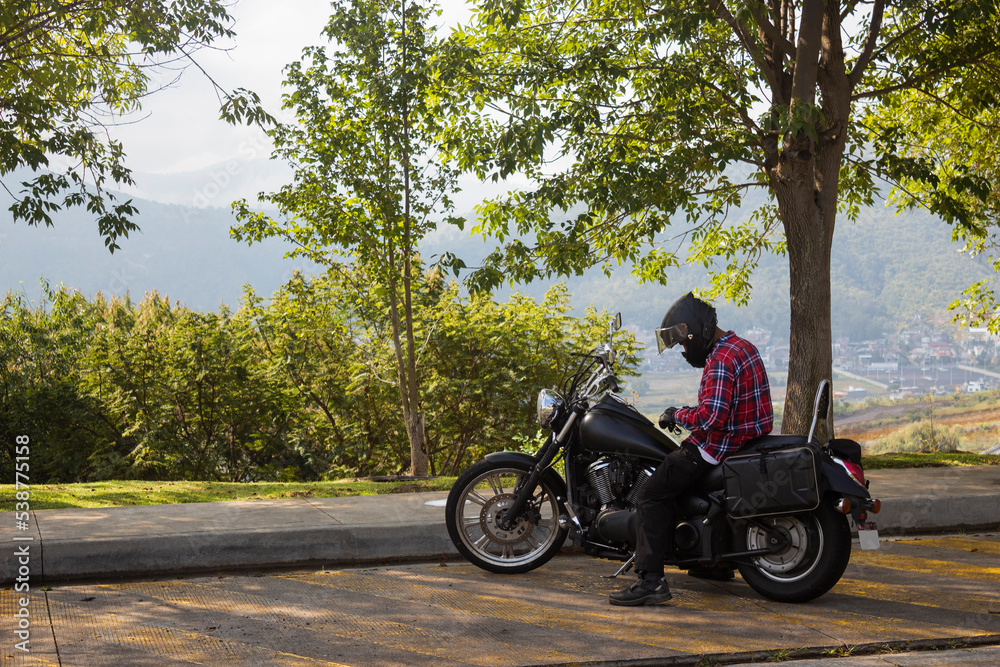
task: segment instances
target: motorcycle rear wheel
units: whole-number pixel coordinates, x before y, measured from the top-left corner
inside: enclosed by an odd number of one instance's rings
[[[497,521],[514,501],[514,487],[530,472],[528,463],[482,461],[472,466],[459,477],[449,493],[446,508],[446,521],[449,535],[459,552],[473,564],[490,572],[515,574],[529,571],[547,563],[560,549],[569,531],[559,523],[563,508],[556,491],[544,477],[535,489],[531,500],[519,519],[508,529],[499,528]]]
[[[809,513],[761,518],[759,522],[782,534],[787,542],[785,548],[776,553],[752,558],[738,564],[742,577],[755,591],[772,600],[784,602],[805,602],[825,594],[839,581],[849,562],[851,550],[851,532],[846,516],[837,511],[828,503],[822,503],[817,509]],[[749,521],[740,532],[742,545],[749,549],[767,548],[770,542],[766,531]]]

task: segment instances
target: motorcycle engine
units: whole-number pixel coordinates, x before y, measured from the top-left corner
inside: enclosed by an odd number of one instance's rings
[[[597,508],[602,509],[612,506],[633,507],[643,486],[653,472],[653,467],[619,457],[606,457],[596,461],[587,468],[587,480],[595,497]]]
[[[651,463],[635,458],[609,454],[592,462],[586,468],[586,484],[581,485],[581,497],[585,506],[580,513],[585,522],[590,524],[588,531],[590,540],[622,553],[635,548],[637,516],[635,512],[635,505],[643,486],[647,483],[655,469]],[[700,552],[703,529],[701,519],[708,508],[708,502],[693,496],[679,507],[678,523],[674,533],[675,545],[679,555],[697,556]]]
[[[636,517],[634,509],[638,496],[654,470],[652,465],[622,456],[607,456],[594,461],[587,468],[583,495],[589,517],[592,521],[589,531],[590,539],[616,550],[628,549],[634,546],[636,531]]]

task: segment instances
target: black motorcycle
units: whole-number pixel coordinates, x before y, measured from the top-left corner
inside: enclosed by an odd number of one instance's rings
[[[560,550],[568,536],[589,555],[627,561],[612,577],[630,569],[635,545],[637,496],[653,471],[679,443],[618,396],[613,338],[622,325],[620,315],[611,320],[608,342],[588,353],[560,391],[541,390],[537,403],[539,423],[551,433],[535,456],[512,451],[490,454],[460,475],[450,492],[446,507],[447,528],[456,548],[472,563],[493,573],[523,573],[543,565]],[[878,548],[877,530],[867,515],[879,512],[880,502],[871,498],[861,465],[860,446],[853,441],[832,438],[830,383],[824,380],[817,393],[809,435],[770,435],[756,439],[713,469],[696,489],[677,500],[674,546],[664,561],[681,569],[738,568],[744,580],[757,592],[773,600],[795,602],[812,600],[838,583],[851,557],[850,514],[858,527],[862,548]],[[821,419],[827,421],[825,444],[814,438]],[[565,475],[556,470],[561,460]]]

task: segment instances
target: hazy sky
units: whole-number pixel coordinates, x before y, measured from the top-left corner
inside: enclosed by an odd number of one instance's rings
[[[116,128],[114,134],[123,141],[128,163],[135,172],[165,174],[202,169],[234,158],[245,159],[252,152],[265,156],[270,152],[258,130],[232,127],[217,118],[220,104],[212,85],[201,72],[190,66],[177,84],[148,97],[139,116]],[[282,68],[297,59],[305,46],[324,43],[320,34],[329,14],[329,0],[237,0],[229,13],[237,20],[234,43],[217,45],[231,48],[225,51],[204,49],[195,56],[196,60],[221,87],[227,90],[243,87],[257,92],[273,114],[280,110]],[[441,4],[444,13],[440,20],[449,25],[465,20],[468,14],[464,0],[447,0]],[[174,76],[165,74],[159,84],[168,83]]]

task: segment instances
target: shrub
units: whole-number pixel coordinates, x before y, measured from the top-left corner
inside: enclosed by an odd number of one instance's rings
[[[869,450],[869,454],[920,452],[945,452],[958,450],[960,442],[960,430],[953,427],[935,425],[929,421],[920,421],[877,441]]]

